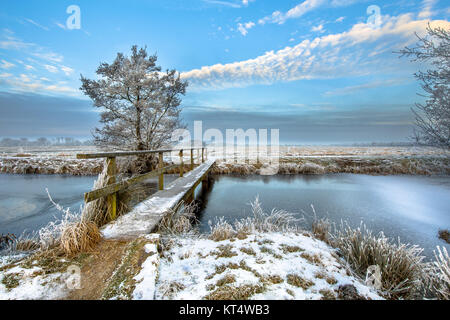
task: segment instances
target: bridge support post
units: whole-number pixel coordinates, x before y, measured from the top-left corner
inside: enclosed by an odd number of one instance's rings
[[[207,175],[203,178],[202,183],[202,187],[201,185],[202,191],[202,192],[204,195],[207,191],[209,187],[209,176]]]
[[[164,174],[162,170],[160,174],[159,177],[159,190],[163,190],[164,188]],[[159,160],[158,165],[159,169],[163,169],[164,166],[163,161],[163,153],[161,152],[159,152]]]
[[[180,173],[180,177],[183,177],[184,173],[184,169],[183,156],[183,150],[180,150],[179,154],[180,158],[180,169],[179,167]]]
[[[116,181],[116,173],[117,169],[116,164],[116,158],[114,157],[109,157],[106,159],[107,173],[107,185],[114,184]],[[117,193],[113,193],[113,194],[107,196],[107,202],[108,214],[111,220],[115,220],[116,219],[117,211]]]
[[[202,163],[206,162],[205,161],[204,156],[204,152],[205,148],[202,148]]]
[[[191,160],[190,167],[192,171],[194,167],[194,157],[193,152],[194,154],[194,149],[191,149]]]

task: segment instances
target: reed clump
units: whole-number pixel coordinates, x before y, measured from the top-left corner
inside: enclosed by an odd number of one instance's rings
[[[365,277],[367,271],[370,266],[377,266],[381,273],[381,286],[380,290],[389,298],[413,298],[420,294],[424,288],[423,286],[427,273],[427,265],[424,261],[423,250],[417,246],[404,244],[390,240],[382,232],[375,236],[364,224],[357,228],[353,228],[346,224],[342,223],[333,233],[330,240],[331,245],[339,249],[340,252],[356,274],[363,278]]]
[[[101,239],[101,235],[99,230],[96,224],[89,221],[85,221],[82,219],[81,221],[68,224],[63,228],[60,239],[60,245],[65,254],[69,256],[72,256],[81,252],[87,252],[92,251]]]
[[[244,238],[249,235],[259,232],[295,232],[299,230],[296,224],[300,219],[296,218],[295,214],[279,209],[274,209],[267,213],[263,208],[258,196],[256,196],[255,200],[250,203],[252,214],[252,216],[247,218],[236,221],[232,224],[228,222],[222,217],[216,219],[215,223],[210,222],[210,230],[209,239],[216,241],[221,241],[237,237],[240,238]]]
[[[197,205],[193,202],[188,204],[182,200],[174,209],[169,209],[168,211],[162,219],[158,226],[159,231],[163,233],[170,234],[174,234],[178,235],[193,232],[194,226],[197,221],[196,216],[197,209]]]

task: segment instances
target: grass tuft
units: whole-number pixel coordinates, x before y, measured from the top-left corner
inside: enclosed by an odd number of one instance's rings
[[[314,285],[314,282],[311,281],[303,278],[296,274],[288,274],[287,277],[287,283],[293,286],[302,288],[302,289],[306,290],[310,287]]]

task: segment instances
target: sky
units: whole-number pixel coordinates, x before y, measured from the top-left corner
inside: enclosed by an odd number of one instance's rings
[[[412,134],[413,122],[411,107],[425,99],[419,95],[421,88],[412,73],[428,67],[398,56],[395,51],[416,42],[415,32],[424,36],[427,23],[449,29],[450,6],[443,0],[408,1],[404,0],[377,1],[337,0],[149,0],[103,1],[3,0],[0,10],[0,137],[72,136],[78,138],[89,138],[94,127],[98,125],[99,113],[80,91],[80,75],[96,79],[95,70],[101,62],[112,62],[118,52],[129,53],[132,45],[147,46],[149,53],[157,53],[159,63],[163,69],[176,69],[190,84],[182,102],[184,123],[191,129],[194,120],[203,120],[203,128],[231,129],[268,128],[280,129],[280,143],[313,144],[407,141]],[[69,9],[74,5],[79,8],[79,20],[71,18],[77,12]]]

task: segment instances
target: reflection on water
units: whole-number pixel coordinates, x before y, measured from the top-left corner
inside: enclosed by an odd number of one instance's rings
[[[65,208],[71,208],[71,212],[80,212],[80,206],[83,205],[83,194],[92,189],[96,176],[43,175],[32,175],[0,174],[0,234],[12,233],[19,235],[25,231],[30,232],[39,230],[49,222],[61,217],[61,213],[53,205],[50,201],[45,190],[47,188],[54,201]],[[133,186],[132,193],[133,197],[130,200],[129,207],[144,199],[153,193],[157,191],[157,178],[147,180],[140,184]],[[164,175],[165,185],[176,179],[175,175]]]
[[[55,209],[49,200],[45,188],[47,188],[54,201],[65,208],[70,207],[73,212],[78,212],[83,202],[83,193],[91,189],[94,181],[97,177],[87,176],[45,175],[30,175],[0,174],[0,233],[12,233],[19,235],[24,231],[34,231],[44,226],[50,221],[61,217],[61,213]]]
[[[258,194],[265,209],[270,210],[275,207],[297,213],[306,218],[305,228],[309,226],[313,215],[311,205],[313,205],[319,218],[326,217],[337,223],[344,219],[354,226],[358,226],[362,221],[375,232],[383,231],[387,236],[395,238],[400,237],[401,241],[418,245],[424,248],[427,255],[431,256],[436,245],[450,247],[445,242],[437,238],[438,229],[450,229],[450,176],[375,176],[344,174],[316,175],[307,175],[247,176],[243,177],[231,176],[216,176],[213,187],[208,193],[200,193],[202,209],[199,214],[201,231],[209,231],[208,221],[214,221],[215,217],[225,216],[229,221],[246,217],[251,213],[249,204]]]

